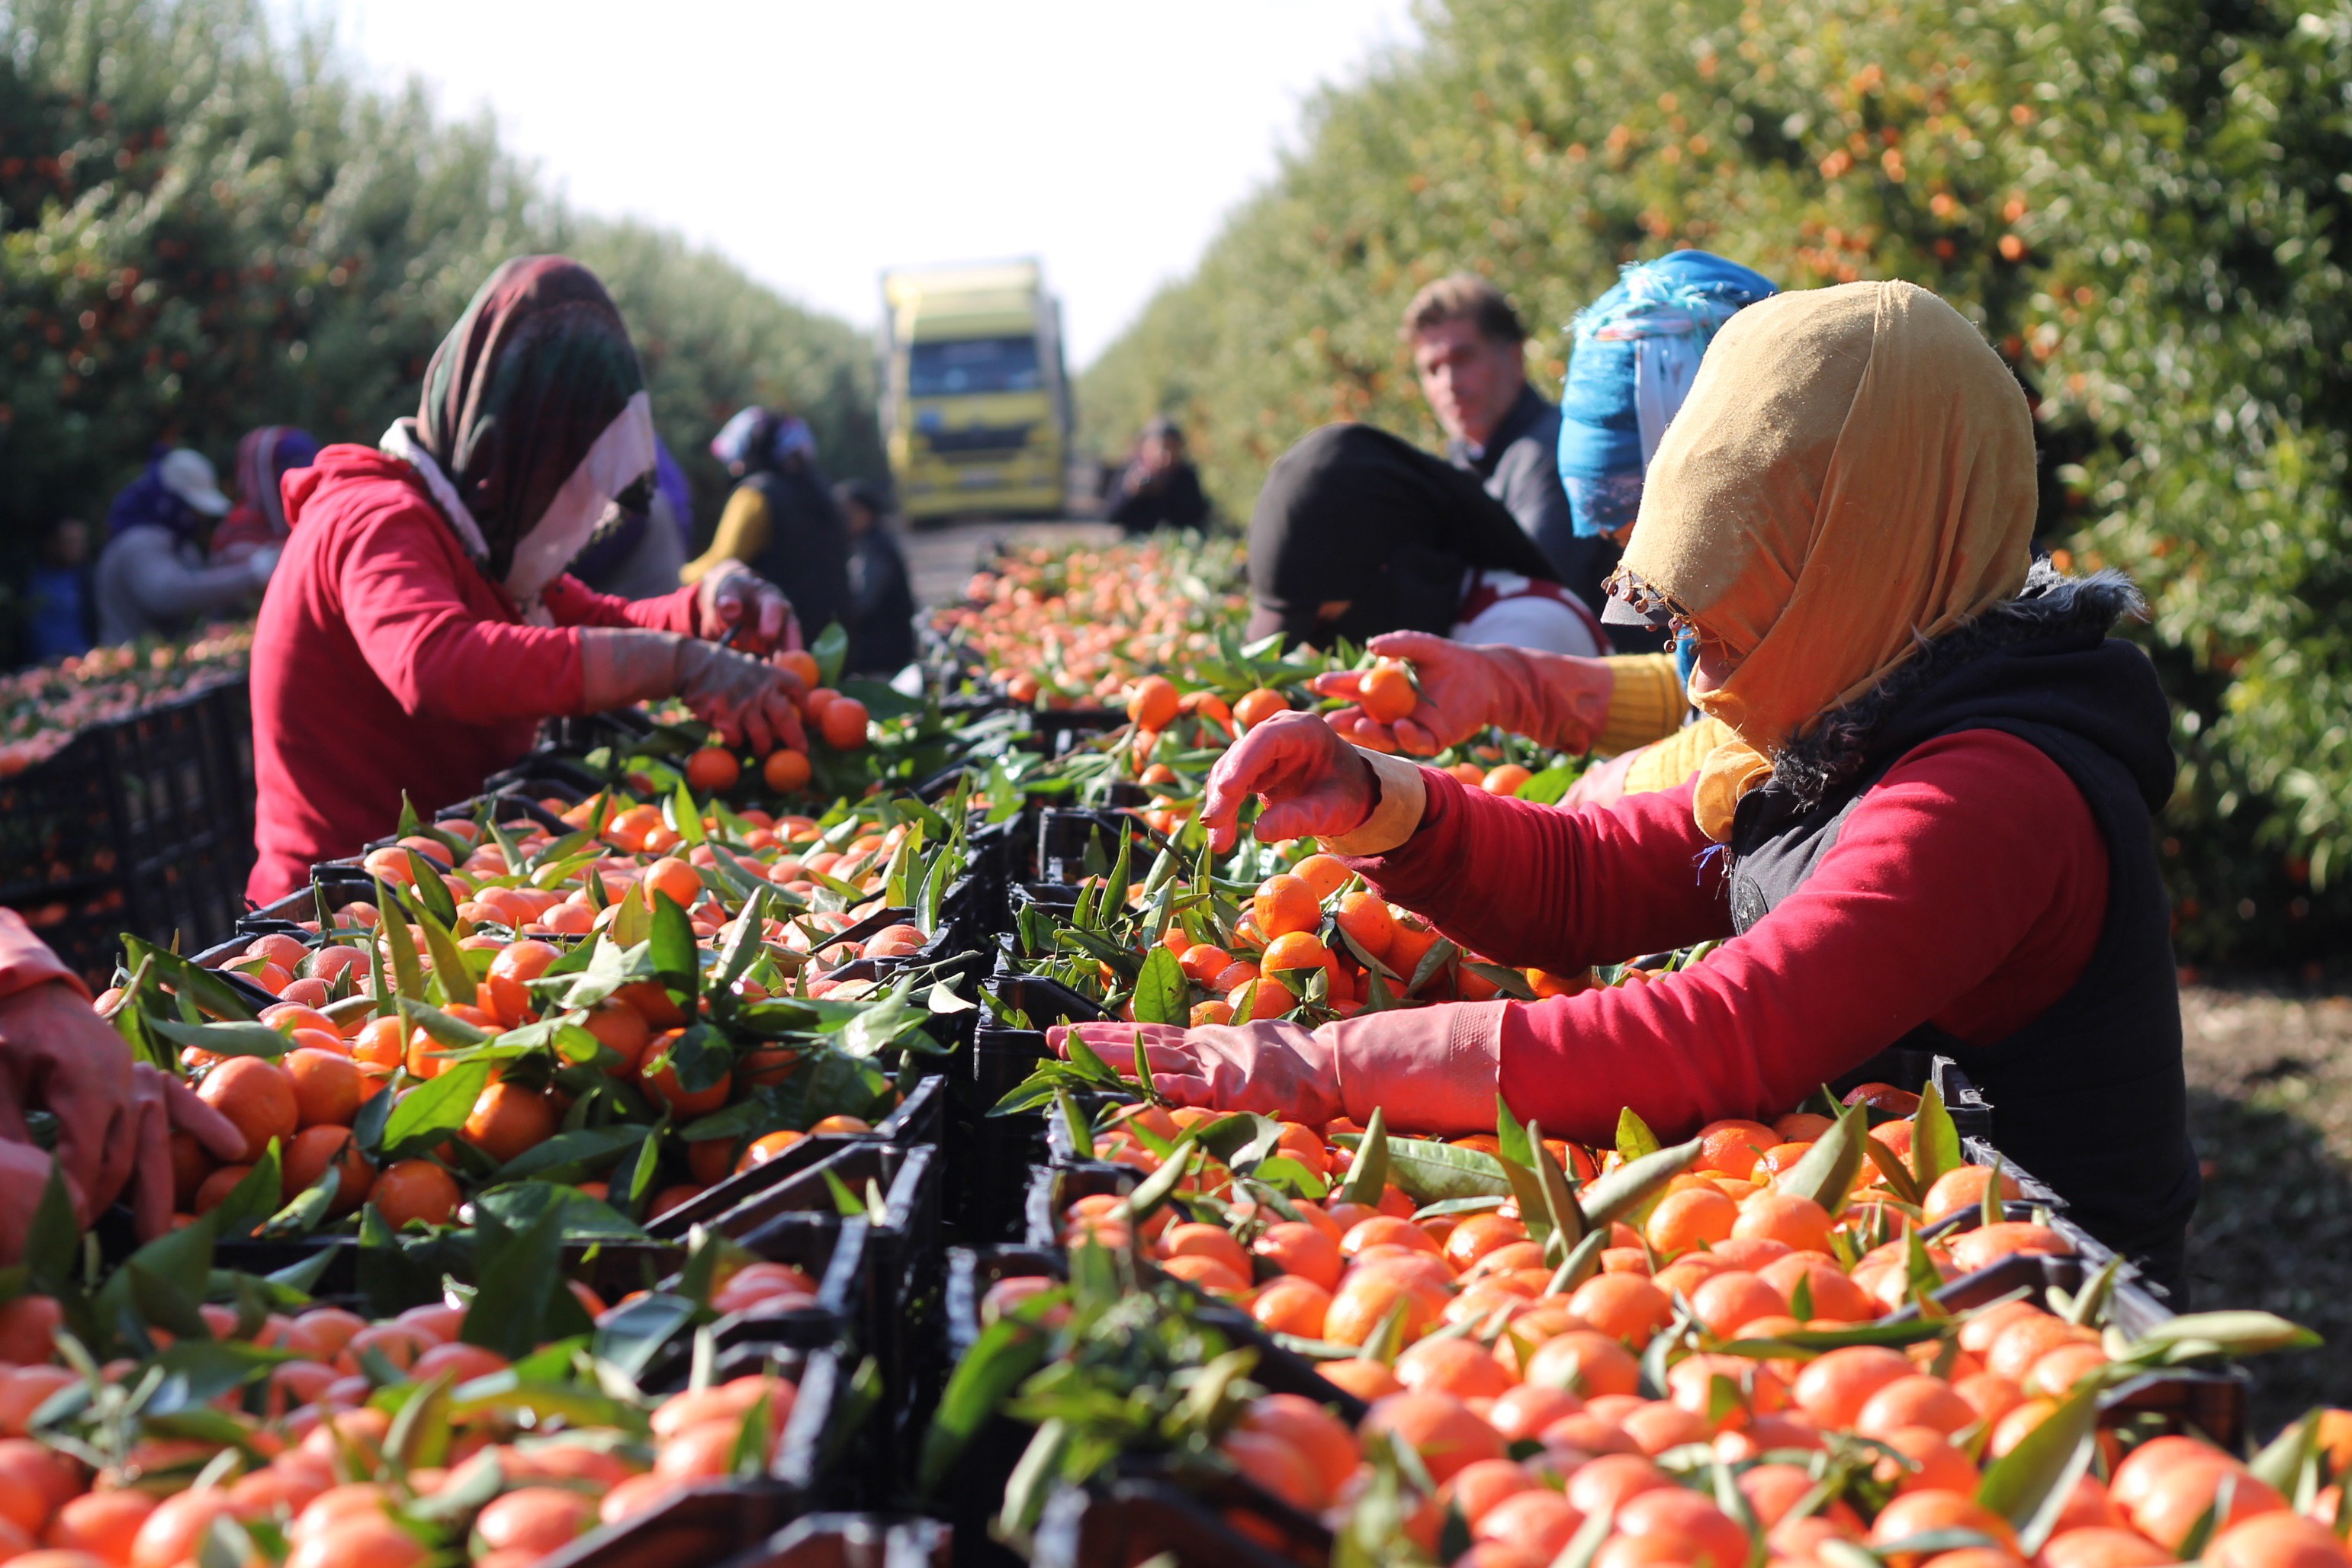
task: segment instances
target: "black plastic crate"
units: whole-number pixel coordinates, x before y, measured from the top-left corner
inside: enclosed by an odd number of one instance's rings
[[[856,1341],[877,1358],[888,1414],[885,1437],[892,1460],[911,1462],[906,1445],[919,1439],[919,1426],[938,1391],[931,1354],[943,1286],[942,1191],[946,1171],[936,1145],[903,1146],[862,1140],[772,1185],[709,1221],[709,1226],[762,1257],[772,1254],[777,1239],[835,1212],[836,1201],[828,1175],[858,1199],[867,1197],[869,1185],[882,1194],[882,1213],[860,1222],[863,1231]]]
[[[17,910],[68,965],[96,985],[111,972],[122,931],[187,949],[215,942],[236,928],[254,857],[250,729],[247,685],[241,676],[89,729],[44,763],[0,782],[0,903]]]
[[[1244,1480],[1173,1485],[1157,1461],[1135,1458],[1081,1490],[1056,1495],[1036,1533],[1037,1563],[1126,1564],[1174,1550],[1182,1563],[1277,1563],[1296,1561],[1262,1544],[1272,1537],[1324,1562],[1332,1545],[1327,1530]],[[966,1450],[945,1490],[959,1564],[987,1568],[1017,1561],[987,1536],[988,1522],[1000,1508],[1004,1487],[1032,1430],[1003,1415],[993,1418]],[[1002,1279],[1024,1277],[1066,1278],[1066,1258],[1055,1247],[951,1248],[948,1260],[946,1356],[951,1364],[970,1350],[981,1333],[980,1309],[989,1289]],[[1234,1344],[1259,1352],[1250,1378],[1270,1391],[1297,1394],[1332,1407],[1350,1426],[1363,1419],[1365,1403],[1323,1381],[1310,1363],[1277,1346],[1247,1315],[1186,1289],[1201,1317]],[[1221,1515],[1228,1509],[1248,1516],[1255,1536],[1244,1536]],[[1118,1554],[1132,1545],[1139,1554]]]
[[[856,1489],[856,1433],[842,1427],[857,1417],[855,1405],[838,1394],[846,1381],[839,1353],[828,1350],[807,1358],[801,1371],[793,1414],[782,1435],[772,1476],[751,1482],[706,1482],[635,1518],[596,1531],[541,1561],[551,1568],[680,1568],[713,1564],[741,1568],[943,1568],[950,1559],[948,1529],[938,1521],[847,1510],[829,1494]]]

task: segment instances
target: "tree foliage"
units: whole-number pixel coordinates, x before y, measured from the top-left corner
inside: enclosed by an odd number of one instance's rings
[[[2186,952],[2269,960],[2322,952],[2352,931],[2352,297],[2340,248],[2352,196],[2352,0],[1912,1],[1452,0],[1424,12],[1424,44],[1313,105],[1301,151],[1230,222],[1191,277],[1164,289],[1084,383],[1096,424],[1116,431],[1163,408],[1182,417],[1225,510],[1244,514],[1268,460],[1311,426],[1346,417],[1432,437],[1395,325],[1418,285],[1456,267],[1483,270],[1511,292],[1538,332],[1530,368],[1555,387],[1566,352],[1559,328],[1628,261],[1690,244],[1719,251],[1799,288],[1866,278],[1909,278],[1951,299],[2015,365],[2035,400],[2044,459],[2042,537],[2077,560],[2129,570],[2153,602],[2146,637],[2176,700],[2184,773],[2166,829]]]
[[[194,444],[225,468],[240,434],[257,423],[298,423],[325,440],[371,440],[413,405],[426,359],[473,291],[501,259],[535,251],[564,250],[600,270],[623,309],[645,358],[663,434],[712,505],[723,481],[704,444],[733,407],[755,399],[790,405],[811,418],[829,464],[848,473],[881,472],[869,347],[848,325],[796,308],[720,258],[637,224],[575,219],[499,144],[490,123],[442,119],[415,83],[388,91],[365,84],[321,36],[276,37],[260,0],[0,0],[0,521],[21,563],[38,527],[62,513],[96,517],[161,439]]]

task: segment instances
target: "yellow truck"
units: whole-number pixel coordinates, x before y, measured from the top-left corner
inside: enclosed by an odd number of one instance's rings
[[[1054,516],[1065,510],[1070,432],[1069,399],[1061,351],[1058,304],[1045,292],[1040,264],[1026,260],[989,265],[893,270],[884,273],[885,325],[881,415],[900,510],[913,521],[971,515]]]

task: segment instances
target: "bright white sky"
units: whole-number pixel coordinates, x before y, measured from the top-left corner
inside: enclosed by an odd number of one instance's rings
[[[505,140],[587,212],[643,216],[713,247],[789,296],[870,327],[879,320],[878,273],[887,266],[1038,256],[1062,300],[1073,368],[1085,364],[1129,322],[1157,285],[1188,270],[1228,210],[1276,172],[1279,149],[1296,145],[1301,104],[1318,84],[1353,79],[1371,58],[1415,37],[1409,0],[1191,0],[1176,6],[1117,0],[676,0],[654,5],[582,0],[278,0],[283,13],[331,21],[340,43],[390,80],[413,72],[435,85],[445,114],[493,110]]]

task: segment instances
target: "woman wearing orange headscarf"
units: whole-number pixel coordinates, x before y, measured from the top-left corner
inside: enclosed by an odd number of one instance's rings
[[[1391,1124],[1455,1133],[1491,1126],[1498,1091],[1520,1118],[1586,1142],[1610,1142],[1621,1105],[1675,1135],[1718,1117],[1770,1117],[1897,1042],[1952,1054],[1989,1093],[1998,1145],[2063,1194],[2089,1229],[2172,1277],[2199,1179],[2187,1136],[2175,973],[2150,822],[2173,784],[2168,708],[2144,656],[2106,631],[2140,601],[2119,575],[2071,580],[2030,561],[2036,481],[2031,421],[2021,388],[1971,326],[1935,296],[1903,283],[1872,283],[1785,295],[1750,307],[1724,328],[1650,468],[1639,521],[1612,586],[1611,615],[1694,627],[1701,645],[1691,700],[1734,734],[1680,787],[1574,812],[1483,795],[1438,772],[1349,746],[1311,713],[1262,724],[1215,769],[1204,820],[1229,843],[1246,796],[1262,797],[1261,840],[1318,835],[1390,900],[1426,912],[1447,936],[1507,963],[1564,971],[1727,938],[1702,963],[1646,984],[1529,1003],[1488,1002],[1362,1016],[1312,1030],[1290,1024],[1145,1032],[1160,1086],[1176,1100],[1321,1119],[1385,1108]]]

